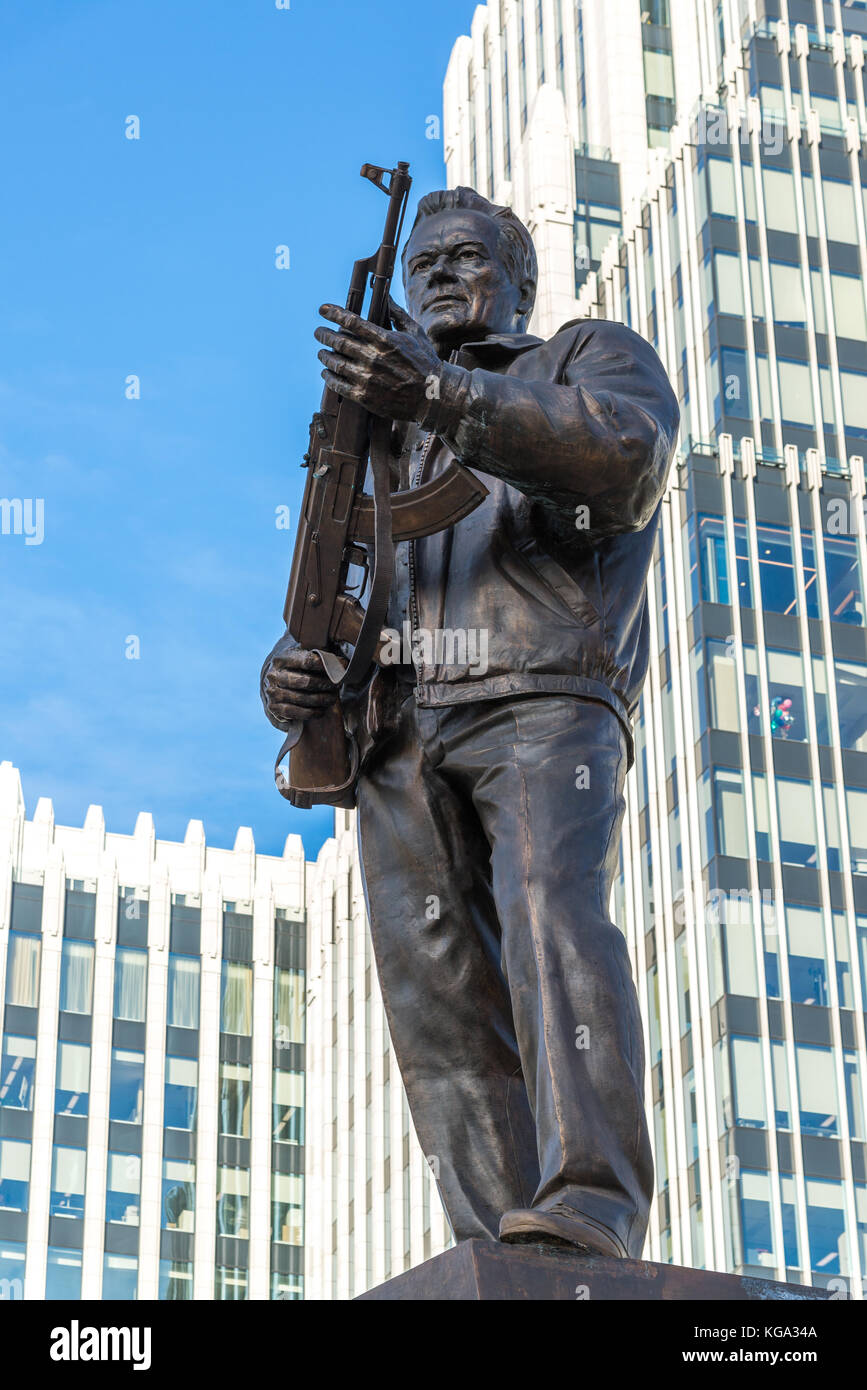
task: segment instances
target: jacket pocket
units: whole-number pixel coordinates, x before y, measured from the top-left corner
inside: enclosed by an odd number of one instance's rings
[[[556,561],[541,548],[534,537],[518,544],[515,549],[543,584],[584,627],[590,627],[601,621],[601,600],[594,604],[583,587]]]

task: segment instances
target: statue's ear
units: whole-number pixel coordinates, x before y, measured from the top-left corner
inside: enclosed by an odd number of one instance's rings
[[[536,282],[530,278],[522,282],[520,289],[520,295],[517,307],[517,314],[523,318],[529,318],[534,306],[536,294]]]

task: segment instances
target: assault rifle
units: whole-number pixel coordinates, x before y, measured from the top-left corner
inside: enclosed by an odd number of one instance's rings
[[[280,794],[301,809],[324,803],[352,807],[359,760],[357,744],[345,729],[340,694],[363,686],[382,647],[382,629],[391,587],[395,542],[440,532],[472,511],[488,493],[483,483],[453,459],[439,476],[416,488],[392,492],[389,459],[392,424],[326,387],[310,428],[310,444],[303,462],[307,476],[284,612],[286,627],[301,647],[316,652],[336,693],[325,713],[290,728],[275,764],[275,781]],[[390,328],[389,293],[411,182],[408,163],[400,162],[392,171],[365,163],[360,172],[389,198],[385,226],[378,251],[355,262],[345,308],[361,315],[369,276],[371,292],[367,320],[382,327]],[[360,566],[364,574],[358,588],[367,605],[349,591],[350,566]],[[372,496],[363,491],[369,464],[372,479]],[[288,776],[280,766],[289,752]],[[353,648],[347,663],[340,649]]]

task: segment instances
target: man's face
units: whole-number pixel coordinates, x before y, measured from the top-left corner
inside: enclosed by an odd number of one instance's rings
[[[408,312],[428,333],[441,355],[447,355],[456,346],[493,334],[514,332],[519,311],[525,310],[520,287],[514,284],[498,255],[499,230],[492,218],[481,212],[457,208],[445,210],[423,219],[413,232],[406,251],[404,279]]]

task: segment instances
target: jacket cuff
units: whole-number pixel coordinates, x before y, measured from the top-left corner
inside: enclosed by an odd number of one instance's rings
[[[425,402],[425,410],[418,422],[423,428],[435,434],[441,435],[453,433],[462,416],[465,401],[471,382],[471,372],[465,368],[452,364],[444,363],[439,377],[435,379],[438,394]]]

